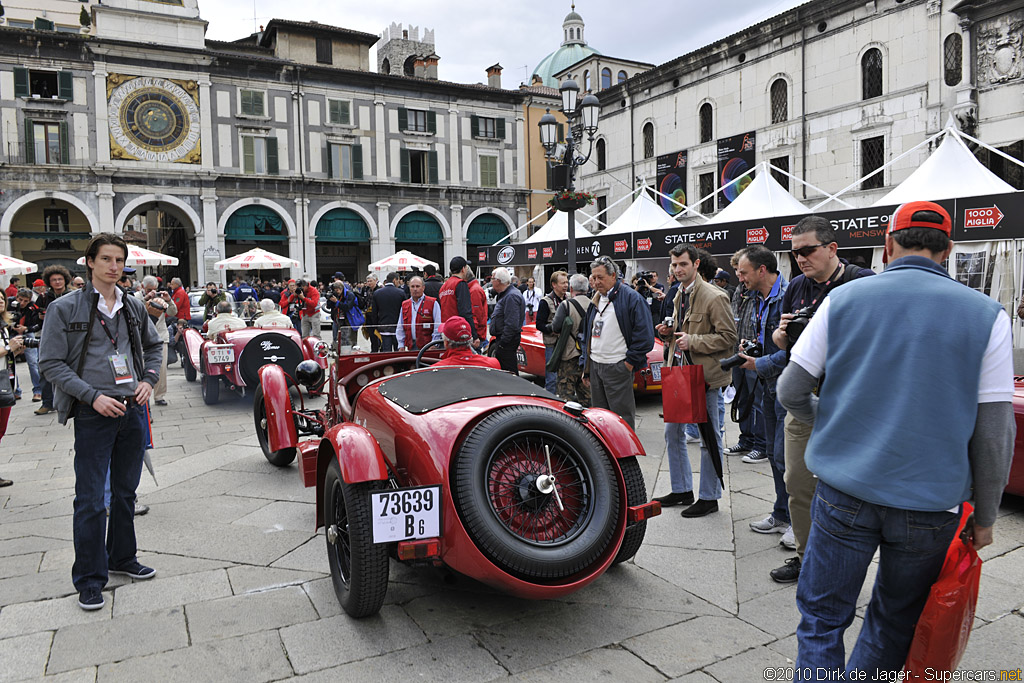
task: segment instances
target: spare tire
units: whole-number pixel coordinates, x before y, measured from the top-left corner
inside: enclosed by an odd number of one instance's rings
[[[501,569],[523,580],[560,580],[589,568],[602,556],[615,536],[621,495],[609,454],[593,434],[567,414],[545,406],[523,405],[502,408],[484,418],[472,429],[453,459],[451,470],[451,488],[456,509],[468,533],[481,552]],[[541,477],[554,474],[555,483],[553,491]]]
[[[296,367],[304,358],[302,351],[289,336],[274,332],[266,332],[250,339],[246,344],[237,361],[239,374],[247,387],[255,387],[260,384],[258,372],[260,368],[267,364],[279,365],[288,375],[293,375]]]

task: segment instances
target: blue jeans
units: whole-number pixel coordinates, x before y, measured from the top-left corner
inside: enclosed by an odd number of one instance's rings
[[[74,420],[75,440],[74,464],[76,477],[73,524],[75,559],[72,569],[73,583],[79,592],[89,587],[103,588],[107,584],[109,566],[120,567],[136,559],[136,540],[133,521],[136,490],[140,480],[143,463],[143,435],[141,417],[143,409],[133,404],[122,417],[110,418],[99,415],[91,407],[79,404]],[[109,520],[104,505],[104,486],[108,467],[111,475],[111,496]]]
[[[722,391],[719,391],[717,408],[718,412],[720,436],[724,439],[724,428],[725,408],[724,395]],[[685,424],[685,435],[695,439],[700,438],[699,427],[695,424]]]
[[[784,479],[785,468],[784,445],[785,440],[784,425],[786,410],[778,401],[776,395],[776,386],[773,380],[772,384],[764,383],[762,389],[762,408],[765,426],[766,453],[771,467],[775,489],[776,497],[772,515],[777,522],[789,523],[788,496]]]
[[[811,510],[813,521],[797,587],[797,604],[802,616],[798,631],[797,680],[840,680],[835,672],[862,670],[868,674],[864,679],[854,679],[847,675],[844,680],[870,680],[875,671],[901,671],[912,641],[915,626],[958,527],[958,513],[911,511],[869,503],[832,488],[819,479]],[[881,546],[878,572],[859,638],[845,667],[844,632],[854,618],[857,599],[874,553]],[[811,677],[799,677],[801,671],[809,672]]]
[[[692,468],[688,455],[684,432],[687,425],[676,423],[665,423],[665,434],[672,492],[677,493],[685,493],[693,491],[693,481]],[[718,479],[709,453],[702,440],[701,449],[701,458],[699,500],[717,500],[721,498],[721,484]],[[706,393],[708,416],[717,439],[719,455],[722,451],[722,442],[718,419],[718,400],[722,393],[720,389],[709,389]]]
[[[740,410],[750,401],[750,408],[745,418],[739,421],[740,435],[738,443],[743,448],[764,452],[766,447],[765,443],[764,422],[761,410],[761,396],[762,390],[755,371],[738,367],[733,369],[733,385],[737,392],[732,402]]]
[[[42,379],[39,371],[38,362],[38,348],[26,348],[24,352],[24,356],[28,367],[32,386],[33,395],[41,394],[42,388]],[[26,339],[36,338],[34,334],[29,333],[25,335]]]
[[[557,395],[557,381],[558,375],[556,371],[555,373],[545,371],[545,389],[551,393]],[[545,345],[545,359],[546,365],[553,353],[554,347]]]

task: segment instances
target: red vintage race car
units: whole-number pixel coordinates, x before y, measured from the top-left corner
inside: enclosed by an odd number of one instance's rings
[[[1008,484],[1004,492],[1024,497],[1024,377],[1015,377],[1015,390],[1013,400],[1013,405],[1016,428],[1016,433],[1013,459]]]
[[[523,327],[520,345],[517,351],[517,362],[519,371],[540,377],[545,377],[545,349],[542,333],[532,324],[527,324]],[[647,354],[648,366],[635,372],[633,386],[634,392],[641,393],[661,393],[661,369],[664,359],[663,344],[661,340],[656,338],[654,348]]]
[[[594,581],[612,565],[633,557],[643,541],[647,518],[659,514],[660,504],[648,500],[638,458],[646,454],[634,432],[617,414],[559,401],[536,385],[499,370],[477,367],[413,367],[427,358],[401,353],[342,356],[330,367],[327,409],[318,411],[293,408],[289,388],[294,381],[311,386],[323,381],[320,366],[303,362],[292,379],[280,366],[266,365],[260,371],[261,384],[254,401],[254,420],[261,445],[270,463],[285,467],[297,456],[306,487],[316,487],[316,527],[324,527],[329,565],[339,603],[351,617],[376,614],[384,600],[389,574],[389,553],[400,562],[443,566],[519,597],[539,599],[565,595]]]
[[[219,333],[215,339],[207,339],[202,333],[191,327],[183,331],[187,356],[183,363],[187,382],[193,382],[200,378],[204,402],[209,405],[218,403],[221,387],[243,394],[259,385],[258,371],[266,364],[274,364],[293,374],[297,365],[304,360],[312,360],[325,369],[327,365],[326,345],[316,337],[301,338],[299,332],[293,329],[278,329],[249,327],[233,331]],[[320,389],[313,388],[314,394]]]

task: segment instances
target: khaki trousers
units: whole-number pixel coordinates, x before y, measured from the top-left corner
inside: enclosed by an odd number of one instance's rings
[[[162,356],[159,377],[153,391],[153,400],[163,399],[166,394],[167,386],[167,358],[168,350],[167,343],[161,342],[161,348]]]
[[[785,445],[785,467],[784,480],[789,498],[789,511],[793,530],[797,545],[798,556],[802,559],[811,527],[810,509],[817,485],[817,478],[807,469],[804,458],[806,447],[813,427],[795,419],[787,413],[784,423]]]

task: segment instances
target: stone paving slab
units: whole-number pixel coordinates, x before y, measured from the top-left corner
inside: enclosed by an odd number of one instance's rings
[[[202,523],[207,522],[230,524],[255,512],[266,505],[266,502],[243,497],[228,495],[217,495],[204,498],[200,505],[193,499],[167,502],[154,502],[150,504],[148,497],[140,497],[140,501],[149,504],[153,512],[153,518],[170,519]]]
[[[430,639],[449,634],[468,633],[533,616],[556,608],[556,603],[543,601],[531,601],[497,593],[473,593],[454,591],[446,591],[411,600],[403,605],[404,610]]]
[[[268,564],[292,551],[307,541],[310,535],[292,531],[281,531],[270,533],[243,526],[162,519],[154,517],[147,521],[146,527],[137,526],[139,550],[183,555],[246,564]]]
[[[47,673],[57,673],[92,665],[98,665],[185,647],[189,643],[183,608],[176,608],[141,614],[129,615],[113,620],[67,626],[56,631],[47,669]]]
[[[737,619],[716,617],[697,617],[697,618],[624,641],[623,646],[657,668],[661,672],[672,677],[679,676],[712,664],[756,646],[770,642],[775,639],[770,635]],[[685,643],[686,647],[679,647]]]
[[[53,638],[53,632],[47,631],[0,640],[0,681],[15,681],[44,675],[46,668],[50,648]]]
[[[314,533],[316,514],[316,502],[305,503],[276,501],[265,505],[246,515],[233,521],[232,523],[270,530],[282,530],[286,529]],[[313,490],[309,489],[309,495],[313,498]]]
[[[9,578],[38,572],[43,556],[42,552],[24,554],[6,557],[0,557],[0,579]]]
[[[109,590],[104,593],[105,603],[101,609],[93,611],[85,611],[78,607],[78,593],[66,597],[9,605],[0,610],[0,639],[44,631],[52,631],[66,626],[110,620],[112,611],[112,603]]]
[[[509,679],[518,683],[544,683],[552,681],[578,680],[583,681],[606,681],[610,683],[625,681],[632,683],[660,683],[666,678],[649,664],[627,650],[615,647],[606,647],[584,652],[551,664],[517,674]]]
[[[250,566],[237,566],[231,568],[227,571],[233,594],[237,595],[293,585],[301,585],[324,577],[325,573],[306,572],[297,570]]]
[[[1016,670],[1022,666],[1022,658],[1021,643],[1024,643],[1024,616],[1018,613],[1005,616],[991,623],[976,627],[970,637],[964,656],[958,668],[963,671],[996,670]]]
[[[227,596],[232,594],[226,571],[222,568],[208,571],[184,574],[164,578],[158,570],[154,578],[135,582],[115,589],[113,617],[119,617],[131,614],[138,614],[197,602],[208,601]]]
[[[736,565],[733,554],[723,551],[695,550],[663,546],[645,546],[641,547],[635,558],[636,564],[676,586],[694,594],[730,613],[737,612],[737,587],[735,581]]]
[[[214,600],[210,600],[186,606],[190,635],[194,643],[271,630],[317,620],[318,616],[306,594],[299,585],[245,594]]]

